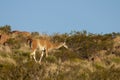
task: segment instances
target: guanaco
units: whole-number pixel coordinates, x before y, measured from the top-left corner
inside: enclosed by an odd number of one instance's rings
[[[32,50],[32,53],[29,55],[34,58],[35,62],[39,62],[35,59],[37,58],[35,56],[37,48],[41,51],[42,51],[41,56],[39,61],[40,64],[42,59],[42,58],[45,52],[46,56],[47,57],[48,57],[48,53],[53,50],[58,49],[62,47],[66,47],[64,48],[68,49],[68,47],[65,42],[59,43],[53,43],[49,40],[45,39],[28,39],[29,44]]]

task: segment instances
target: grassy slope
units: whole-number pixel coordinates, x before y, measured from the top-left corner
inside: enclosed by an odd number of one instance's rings
[[[52,40],[62,41],[65,39],[66,39],[67,44],[69,47],[69,49],[67,50],[63,48],[55,52],[52,52],[50,53],[48,58],[43,58],[41,66],[39,63],[35,63],[33,59],[30,59],[30,55],[29,57],[30,52],[29,48],[24,46],[23,48],[23,45],[25,45],[20,43],[25,43],[24,39],[25,38],[21,36],[14,38],[16,39],[10,39],[9,38],[8,43],[12,52],[6,52],[6,50],[0,51],[0,80],[114,80],[119,80],[120,78],[120,54],[119,50],[115,50],[114,53],[115,54],[112,54],[113,50],[113,44],[112,39],[110,34],[108,35],[94,35],[93,37],[93,34],[86,35],[86,33],[84,32],[73,32],[75,33],[65,34],[56,34],[52,36],[51,37]],[[37,52],[37,55],[39,55],[40,52]]]

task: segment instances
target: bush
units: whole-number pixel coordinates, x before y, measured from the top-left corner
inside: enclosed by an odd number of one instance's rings
[[[3,26],[0,26],[0,30],[6,33],[12,32],[11,31],[11,26],[7,25]]]
[[[57,58],[54,56],[51,55],[46,58],[47,62],[52,63],[53,63],[57,62]]]

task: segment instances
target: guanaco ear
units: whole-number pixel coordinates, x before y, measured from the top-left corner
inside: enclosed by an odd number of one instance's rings
[[[67,40],[65,39],[63,43],[66,45]]]
[[[66,42],[63,42],[64,45],[66,45]]]

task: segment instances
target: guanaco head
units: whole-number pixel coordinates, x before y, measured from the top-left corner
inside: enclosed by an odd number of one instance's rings
[[[57,49],[61,48],[62,47],[66,47],[64,48],[68,49],[68,47],[65,42],[61,42],[61,43],[54,44],[54,48]]]
[[[62,45],[64,47],[67,49],[68,49],[68,45],[67,47],[66,42],[63,42]]]

